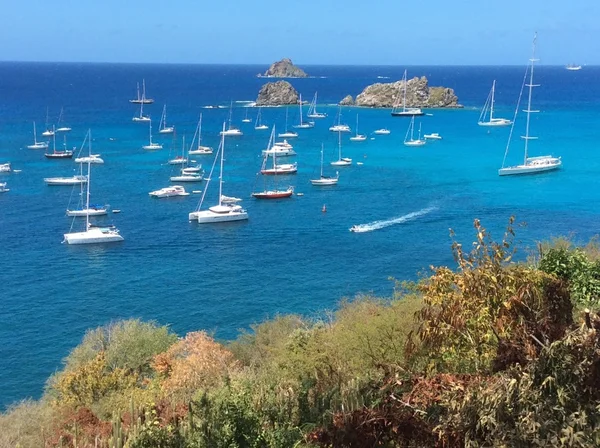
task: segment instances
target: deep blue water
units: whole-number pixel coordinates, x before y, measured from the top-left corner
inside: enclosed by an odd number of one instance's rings
[[[337,111],[332,105],[348,94],[357,95],[367,84],[401,78],[404,67],[305,67],[314,78],[291,80],[307,101],[318,89],[321,108],[330,115],[294,141],[300,173],[289,180],[303,195],[281,202],[259,202],[248,197],[257,184],[260,151],[267,145],[268,133],[241,122],[246,110],[237,102],[232,119],[246,133],[240,138],[227,140],[225,194],[243,197],[251,219],[247,222],[206,227],[188,223],[187,214],[195,208],[200,196],[152,201],[147,192],[168,185],[172,169],[165,162],[179,151],[181,135],[191,139],[200,112],[204,112],[203,142],[217,148],[219,131],[229,109],[202,109],[207,105],[227,105],[232,101],[253,101],[265,80],[254,77],[264,66],[121,65],[0,63],[0,163],[8,161],[23,172],[1,176],[11,191],[0,196],[0,245],[2,252],[0,303],[0,407],[27,396],[39,397],[45,380],[88,329],[120,318],[139,317],[170,325],[179,334],[198,329],[209,329],[219,338],[234,338],[238,330],[277,313],[313,313],[335,307],[340,299],[365,291],[390,296],[394,285],[388,278],[413,279],[431,264],[452,263],[448,228],[453,228],[464,243],[472,240],[472,218],[478,218],[499,237],[510,214],[529,224],[517,233],[522,246],[532,246],[535,240],[570,233],[583,240],[597,233],[600,161],[597,145],[600,122],[600,67],[585,67],[581,72],[569,72],[560,67],[538,67],[534,107],[542,111],[532,119],[532,133],[541,137],[531,145],[532,155],[552,153],[563,157],[564,170],[534,177],[500,178],[496,173],[503,159],[509,128],[488,130],[475,125],[493,79],[497,79],[497,115],[512,118],[525,67],[409,67],[409,77],[427,75],[431,84],[454,88],[465,110],[435,110],[422,120],[424,132],[439,132],[445,139],[414,150],[402,145],[409,121],[389,116],[389,111],[343,108],[343,120],[354,127],[356,112],[360,114],[360,132],[370,134],[379,127],[389,127],[393,134],[356,144],[344,136],[343,153],[364,164],[340,169],[340,185],[329,189],[312,187],[308,180],[318,172],[320,144],[324,144],[327,161],[336,157],[338,136],[328,131]],[[72,222],[63,214],[73,194],[71,187],[47,187],[43,177],[73,174],[74,162],[45,160],[43,152],[25,149],[32,140],[32,120],[43,130],[47,106],[54,122],[63,106],[65,123],[72,127],[67,146],[80,146],[88,127],[93,131],[93,152],[102,154],[106,165],[92,167],[92,197],[123,211],[100,220],[116,223],[126,242],[102,247],[69,247],[60,243]],[[148,131],[146,124],[130,122],[137,106],[127,103],[144,77],[148,95],[157,101],[145,109],[157,123],[164,102],[168,105],[168,121],[177,127],[177,138],[154,136],[166,146],[161,152],[144,152]],[[429,209],[421,216],[367,233],[348,233],[349,226],[396,218]],[[285,108],[263,109],[263,122],[284,128]],[[514,163],[522,157],[522,143],[515,141],[508,156]],[[297,108],[289,108],[290,124],[297,122]],[[208,169],[213,158],[196,156]],[[515,136],[523,132],[523,119],[515,128]],[[257,110],[251,107],[248,114],[254,119]],[[205,187],[189,185],[188,190]]]

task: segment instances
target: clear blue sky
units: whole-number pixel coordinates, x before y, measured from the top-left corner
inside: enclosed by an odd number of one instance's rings
[[[187,63],[269,63],[286,56],[298,64],[382,64],[386,65],[455,64],[522,64],[529,53],[533,31],[539,31],[539,54],[544,64],[600,64],[600,0],[588,0],[289,0],[3,0],[2,5],[2,25],[0,29],[0,60]]]

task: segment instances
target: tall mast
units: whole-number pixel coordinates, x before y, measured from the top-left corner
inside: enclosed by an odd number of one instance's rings
[[[320,174],[320,178],[323,178],[323,148],[323,144],[322,142],[321,153],[321,159]]]
[[[530,137],[529,133],[530,125],[530,114],[539,112],[531,109],[532,92],[533,88],[540,85],[534,85],[533,83],[534,63],[538,60],[535,57],[535,52],[537,36],[537,31],[534,35],[533,43],[532,56],[530,60],[531,64],[530,78],[528,86],[529,87],[528,98],[528,104],[526,112],[527,113],[526,128],[526,135],[523,137],[525,141],[524,160],[524,164],[528,163],[527,162],[528,154],[528,141],[532,139],[536,139],[538,137]]]
[[[490,119],[489,121],[491,122],[493,118],[494,107],[495,97],[495,86],[496,80],[493,81],[491,98],[490,115]]]
[[[222,204],[222,191],[223,175],[224,153],[225,141],[225,137],[224,132],[221,133],[221,134],[221,153],[220,164],[219,185],[219,200],[218,205],[221,206]],[[225,123],[223,123],[223,131],[224,131],[225,131]]]
[[[55,126],[53,124],[53,151],[55,154],[56,150],[56,140],[55,142],[56,138],[55,131]]]
[[[149,144],[152,145],[152,130],[151,119],[149,122]]]
[[[405,68],[404,77],[404,83],[403,102],[403,111],[406,111],[406,100],[407,82],[407,71]]]
[[[356,136],[358,136],[358,114],[357,112],[356,119]]]
[[[232,101],[230,102],[230,106],[229,123],[229,129],[231,129],[232,113]]]
[[[411,123],[411,141],[414,141],[414,116],[412,116]]]
[[[299,98],[299,105],[300,121],[300,125],[304,124],[303,123],[303,119],[302,102],[302,97],[300,93]]]
[[[86,192],[86,232],[89,228],[89,207],[90,193],[90,189],[91,163],[89,157],[88,159],[87,183]],[[88,131],[88,156],[91,156],[91,128]]]
[[[36,125],[34,120],[33,124],[34,138],[34,143],[37,144],[37,140]]]
[[[137,95],[137,99],[138,101],[141,100],[140,93],[139,82],[137,82],[136,85]]]
[[[341,155],[341,131],[338,131],[338,139],[339,157],[340,162],[342,158]]]
[[[201,138],[202,120],[202,113],[200,113],[200,117],[198,127],[198,148],[200,148],[201,144]],[[224,127],[224,122],[223,124],[223,129]],[[223,131],[225,130],[224,128]]]
[[[143,80],[142,97],[142,99],[141,97],[142,103],[143,103],[146,97],[145,88],[145,79],[143,79]]]

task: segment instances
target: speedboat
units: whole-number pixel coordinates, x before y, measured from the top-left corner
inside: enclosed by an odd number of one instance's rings
[[[349,126],[344,124],[338,124],[330,127],[329,130],[332,132],[351,132],[351,130]]]
[[[270,175],[278,175],[293,174],[297,173],[297,162],[292,164],[278,164],[271,168],[267,168],[261,169],[261,174]]]
[[[185,190],[184,186],[174,185],[150,192],[149,195],[156,198],[163,198],[177,196],[186,196],[190,195]]]
[[[93,155],[83,157],[79,157],[75,159],[75,163],[85,163],[100,164],[104,164],[104,159],[100,158],[100,154],[91,154]]]
[[[431,133],[429,134],[425,134],[424,137],[425,139],[440,140],[443,138],[438,134],[440,133]]]
[[[388,135],[392,132],[391,131],[385,128],[382,128],[375,131],[374,130],[374,134],[381,135]]]
[[[89,216],[97,216],[106,215],[108,212],[108,206],[102,205],[96,205],[90,204],[88,208],[84,208],[72,210],[67,210],[66,212],[67,216],[78,216],[82,217]]]
[[[6,187],[7,183],[5,181],[4,183],[0,183],[0,193],[7,192],[11,190],[7,188]]]
[[[178,156],[173,159],[168,160],[168,164],[172,165],[185,164],[188,162],[188,159],[182,156]]]
[[[11,166],[10,161],[9,163],[1,164],[0,165],[0,173],[5,172],[11,172]]]

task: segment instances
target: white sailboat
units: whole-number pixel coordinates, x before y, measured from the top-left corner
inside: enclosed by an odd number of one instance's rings
[[[50,137],[54,135],[54,130],[50,128],[49,121],[49,109],[47,106],[46,123],[46,129],[43,133],[42,131],[42,136],[46,137]]]
[[[302,98],[302,97],[300,93],[299,100],[299,124],[293,126],[294,128],[301,129],[313,128],[314,126],[314,122],[304,122],[303,119]]]
[[[349,158],[342,157],[341,132],[338,132],[338,160],[336,161],[330,162],[330,165],[335,166],[349,166],[352,164],[352,160],[353,159]]]
[[[362,134],[359,134],[358,131],[358,114],[357,112],[356,119],[356,132],[355,136],[351,137],[350,136],[350,141],[365,141],[367,138],[367,136]]]
[[[62,186],[71,185],[69,186],[76,185],[86,183],[88,182],[88,177],[82,174],[82,166],[80,163],[79,171],[80,171],[78,175],[67,177],[58,177],[44,178],[45,183],[50,186]]]
[[[263,154],[265,158],[265,162],[261,168],[260,173],[264,175],[278,175],[297,174],[297,163],[285,164],[277,164],[277,151],[267,151],[266,154],[264,152]],[[272,142],[274,141],[274,127],[270,139],[269,143],[269,147],[273,148]],[[270,156],[273,161],[272,167],[267,167],[266,162]]]
[[[570,71],[578,71],[582,69],[582,66],[580,65],[572,64],[568,64],[565,68]]]
[[[47,149],[50,143],[46,142],[38,142],[37,140],[36,125],[34,120],[33,125],[34,143],[30,145],[27,146],[28,149]]]
[[[319,186],[326,186],[337,185],[339,178],[339,172],[336,171],[336,177],[328,176],[324,176],[323,171],[324,160],[324,156],[323,143],[321,149],[320,170],[320,177],[317,179],[311,179],[310,181],[312,185]]]
[[[341,106],[338,106],[337,123],[329,128],[330,131],[335,132],[351,132],[351,130],[349,126],[345,124],[341,124]]]
[[[412,107],[407,109],[406,105],[407,79],[407,70],[405,69],[403,77],[403,95],[402,108],[400,111],[399,97],[394,106],[391,113],[392,116],[404,117],[408,117],[421,116],[425,113],[419,108]]]
[[[531,114],[539,111],[531,109],[532,95],[533,87],[540,86],[533,84],[534,64],[537,60],[535,56],[537,33],[535,33],[533,41],[532,57],[530,63],[529,83],[524,85],[528,87],[528,100],[527,109],[523,111],[526,113],[526,129],[525,136],[520,137],[524,140],[524,160],[522,164],[514,166],[505,167],[506,157],[507,157],[510,143],[510,136],[507,146],[502,167],[498,172],[500,176],[528,174],[533,174],[555,170],[560,168],[562,164],[561,158],[548,155],[543,156],[529,157],[529,141],[537,138],[530,135],[530,120]],[[513,130],[514,128],[514,120],[513,122]]]
[[[261,118],[262,119],[261,115],[262,107],[259,107],[259,109],[255,123],[255,129],[258,130],[266,130],[268,129],[268,125],[262,124]]]
[[[208,155],[213,153],[213,148],[211,147],[201,145],[202,125],[202,114],[201,112],[197,127],[192,141],[189,148],[188,155]],[[196,149],[192,149],[196,140],[197,138],[197,145]]]
[[[242,121],[244,123],[251,123],[252,121],[248,116],[248,109],[250,108],[246,107],[246,112],[244,120],[243,118]]]
[[[288,109],[286,106],[285,132],[281,133],[278,134],[278,137],[285,138],[296,138],[298,137],[298,133],[294,132],[288,130]]]
[[[141,104],[151,104],[155,101],[154,100],[149,98],[146,98],[145,83],[145,79],[143,79],[143,88],[141,96],[140,94],[139,83],[136,83],[137,90],[137,94],[136,98],[129,100],[130,103]]]
[[[143,107],[144,103],[142,101],[140,104],[140,110],[139,115],[133,117],[132,120],[132,121],[137,122],[147,122],[151,121],[151,118],[148,116],[143,114]]]
[[[159,150],[163,148],[163,145],[152,141],[152,124],[150,120],[149,122],[149,144],[147,145],[142,146],[142,149],[147,150]]]
[[[414,115],[410,122],[409,127],[405,136],[404,145],[407,146],[422,146],[426,144],[426,140],[421,139],[421,123],[419,127],[419,132],[418,139],[414,140]],[[410,139],[408,138],[410,134]]]
[[[317,102],[317,93],[316,91],[312,101],[311,102],[307,115],[308,118],[324,118],[328,115],[326,114],[317,112],[316,108]]]
[[[225,135],[221,133],[221,141],[201,198],[196,210],[188,215],[189,221],[196,221],[201,224],[239,221],[248,219],[248,213],[238,203],[242,199],[231,197],[223,196],[223,179],[224,163]],[[212,179],[217,160],[220,160],[219,177],[219,197],[217,205],[207,208],[209,209],[201,210],[210,184]],[[223,123],[223,131],[225,131],[225,123]]]
[[[232,127],[232,107],[233,102],[231,102],[230,105],[229,122],[227,130],[223,129],[220,133],[220,135],[229,136],[242,136],[243,132],[239,129],[234,127]]]
[[[159,125],[159,133],[162,134],[173,134],[175,129],[174,126],[167,126],[166,123],[166,103],[163,108],[163,109]]]
[[[56,146],[56,134],[52,135],[53,141],[53,152],[47,152],[43,155],[47,158],[52,159],[59,159],[72,158],[74,151],[72,150],[68,150],[66,140],[66,133],[63,137],[63,151],[57,151]],[[54,132],[54,126],[53,129]]]
[[[61,108],[57,124],[58,127],[55,130],[55,132],[59,133],[60,132],[70,132],[72,129],[70,127],[66,126],[61,126],[61,124],[63,120],[63,115],[64,111],[62,107]]]
[[[495,98],[495,90],[496,80],[494,80],[489,94],[484,105],[478,121],[478,126],[495,127],[508,126],[512,124],[511,120],[503,118],[496,118],[493,116],[494,112]]]
[[[185,142],[185,135],[182,138],[182,157],[186,161],[182,164],[187,165],[181,168],[179,175],[171,176],[169,181],[176,182],[199,182],[203,180],[203,174],[199,172],[201,171],[201,166],[195,167],[191,169],[187,167],[188,159],[184,157],[186,145]]]
[[[89,220],[91,214],[86,212],[86,226],[84,231],[80,232],[71,232],[64,234],[64,242],[71,245],[82,244],[91,244],[115,242],[123,241],[124,239],[120,234],[118,229],[113,226],[92,226]],[[86,210],[90,210],[90,184],[88,181],[86,192]],[[90,179],[91,173],[91,164],[88,163],[87,179]],[[89,140],[91,146],[91,135],[88,130]],[[75,219],[70,229],[72,230]]]

